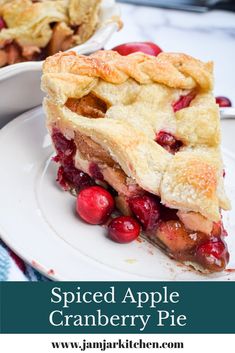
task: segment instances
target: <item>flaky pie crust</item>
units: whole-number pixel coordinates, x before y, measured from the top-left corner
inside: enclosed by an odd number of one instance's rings
[[[42,88],[47,94],[44,103],[49,131],[56,126],[69,138],[74,138],[75,134],[79,133],[89,137],[109,153],[112,158],[123,170],[126,174],[145,190],[160,196],[162,203],[169,207],[188,212],[191,211],[199,213],[211,221],[218,221],[220,217],[220,209],[230,209],[230,204],[224,191],[223,172],[223,164],[220,151],[220,123],[219,110],[212,93],[213,85],[213,64],[202,62],[185,54],[173,53],[162,53],[155,57],[138,52],[124,57],[113,51],[100,51],[88,57],[73,53],[59,53],[46,59],[43,69]],[[72,112],[66,105],[67,99],[83,97],[91,93],[106,103],[107,109],[104,118],[94,119]],[[156,135],[161,130],[171,133],[183,142],[183,147],[173,156],[155,141]],[[172,104],[189,91],[194,91],[196,96],[188,107],[174,113]]]

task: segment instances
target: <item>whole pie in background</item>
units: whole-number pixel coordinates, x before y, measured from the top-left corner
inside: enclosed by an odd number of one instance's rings
[[[161,53],[156,57],[138,53],[122,56],[113,51],[99,51],[88,57],[74,54],[74,52],[60,53],[46,59],[43,69],[42,88],[47,94],[44,103],[48,127],[56,153],[55,161],[60,164],[57,179],[63,188],[77,193],[86,186],[96,182],[111,191],[115,197],[116,206],[122,214],[135,216],[142,226],[142,235],[158,246],[171,257],[204,272],[214,272],[223,270],[226,266],[229,256],[224,238],[227,234],[223,227],[221,211],[230,209],[230,204],[224,190],[224,172],[220,149],[221,138],[219,110],[212,93],[213,85],[213,66],[212,62],[204,63],[185,54],[171,53]]]
[[[26,61],[43,60],[48,56],[56,53],[59,51],[64,51],[76,45],[86,42],[93,35],[98,23],[98,16],[101,0],[43,0],[39,1],[25,0],[0,0],[0,67],[20,62]]]

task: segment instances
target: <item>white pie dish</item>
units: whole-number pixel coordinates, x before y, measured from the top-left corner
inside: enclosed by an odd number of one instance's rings
[[[40,84],[42,61],[39,62],[33,61],[31,62],[27,62],[15,64],[0,68],[0,92],[1,96],[0,113],[0,128],[13,118],[21,113],[38,105],[41,104],[43,94],[40,89]],[[87,42],[72,49],[81,54],[88,54],[100,49],[106,44],[109,39],[120,27],[120,10],[118,5],[115,0],[103,0],[101,6],[99,26],[95,33]]]
[[[57,166],[50,160],[53,152],[49,136],[45,128],[45,117],[41,108],[37,108],[22,115],[3,128],[0,133],[0,148],[5,151],[0,156],[0,164],[4,166],[0,175],[0,207],[1,211],[0,226],[0,234],[3,240],[20,256],[40,271],[53,279],[62,280],[154,280],[190,280],[217,280],[221,281],[235,280],[235,272],[223,272],[215,274],[203,275],[190,270],[170,259],[154,246],[145,241],[140,242],[136,241],[129,244],[118,244],[111,241],[105,236],[106,232],[102,226],[93,226],[86,224],[79,219],[74,212],[75,198],[69,193],[63,192],[55,183]],[[227,191],[233,204],[233,210],[225,213],[224,220],[225,227],[230,235],[227,240],[231,256],[228,268],[235,268],[235,239],[233,235],[235,231],[235,184],[234,180],[235,166],[235,157],[233,145],[229,146],[225,143],[231,151],[224,149],[223,154],[226,172],[225,182]],[[232,130],[234,122],[230,121],[228,125],[228,130]],[[223,132],[226,140],[228,132],[224,124]]]

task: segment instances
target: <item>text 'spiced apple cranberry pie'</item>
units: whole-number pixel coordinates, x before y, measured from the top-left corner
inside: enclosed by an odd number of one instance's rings
[[[98,14],[100,7],[101,0],[19,0],[0,0],[0,67],[24,61],[40,60],[59,51],[64,51],[76,45],[83,43],[89,39],[94,32],[98,23]]]
[[[48,95],[44,102],[48,128],[57,154],[53,159],[60,164],[57,179],[64,190],[73,189],[83,197],[92,198],[90,191],[97,193],[100,185],[114,196],[116,208],[122,213],[121,220],[111,226],[112,238],[116,228],[121,231],[123,219],[129,218],[141,225],[143,236],[163,250],[168,256],[204,272],[214,272],[223,270],[228,262],[229,256],[224,238],[227,234],[223,227],[221,209],[227,210],[231,207],[225,193],[223,179],[224,173],[220,150],[220,124],[219,111],[212,93],[213,83],[213,66],[212,62],[204,63],[185,54],[171,53],[160,53],[156,58],[139,52],[122,57],[118,52],[105,50],[94,53],[88,57],[74,54],[74,52],[60,53],[46,59],[43,70],[42,88]],[[132,230],[130,238],[135,237],[135,224],[128,224]],[[91,188],[83,189],[95,185]]]

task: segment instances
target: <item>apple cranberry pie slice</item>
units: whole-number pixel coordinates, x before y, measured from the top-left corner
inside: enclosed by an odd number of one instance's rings
[[[60,164],[57,179],[63,188],[77,191],[87,186],[98,184],[111,190],[116,200],[116,206],[123,214],[135,217],[141,225],[145,237],[158,246],[171,257],[181,262],[192,265],[201,271],[214,272],[223,270],[227,264],[229,256],[224,238],[226,234],[222,224],[221,209],[228,210],[230,205],[224,191],[223,174],[223,164],[220,152],[220,124],[218,107],[212,94],[213,79],[212,72],[212,63],[204,63],[185,54],[162,53],[155,57],[138,52],[124,57],[113,51],[100,51],[88,57],[69,53],[60,53],[46,59],[43,70],[42,88],[48,95],[44,102],[48,128],[57,154],[54,159]]]

